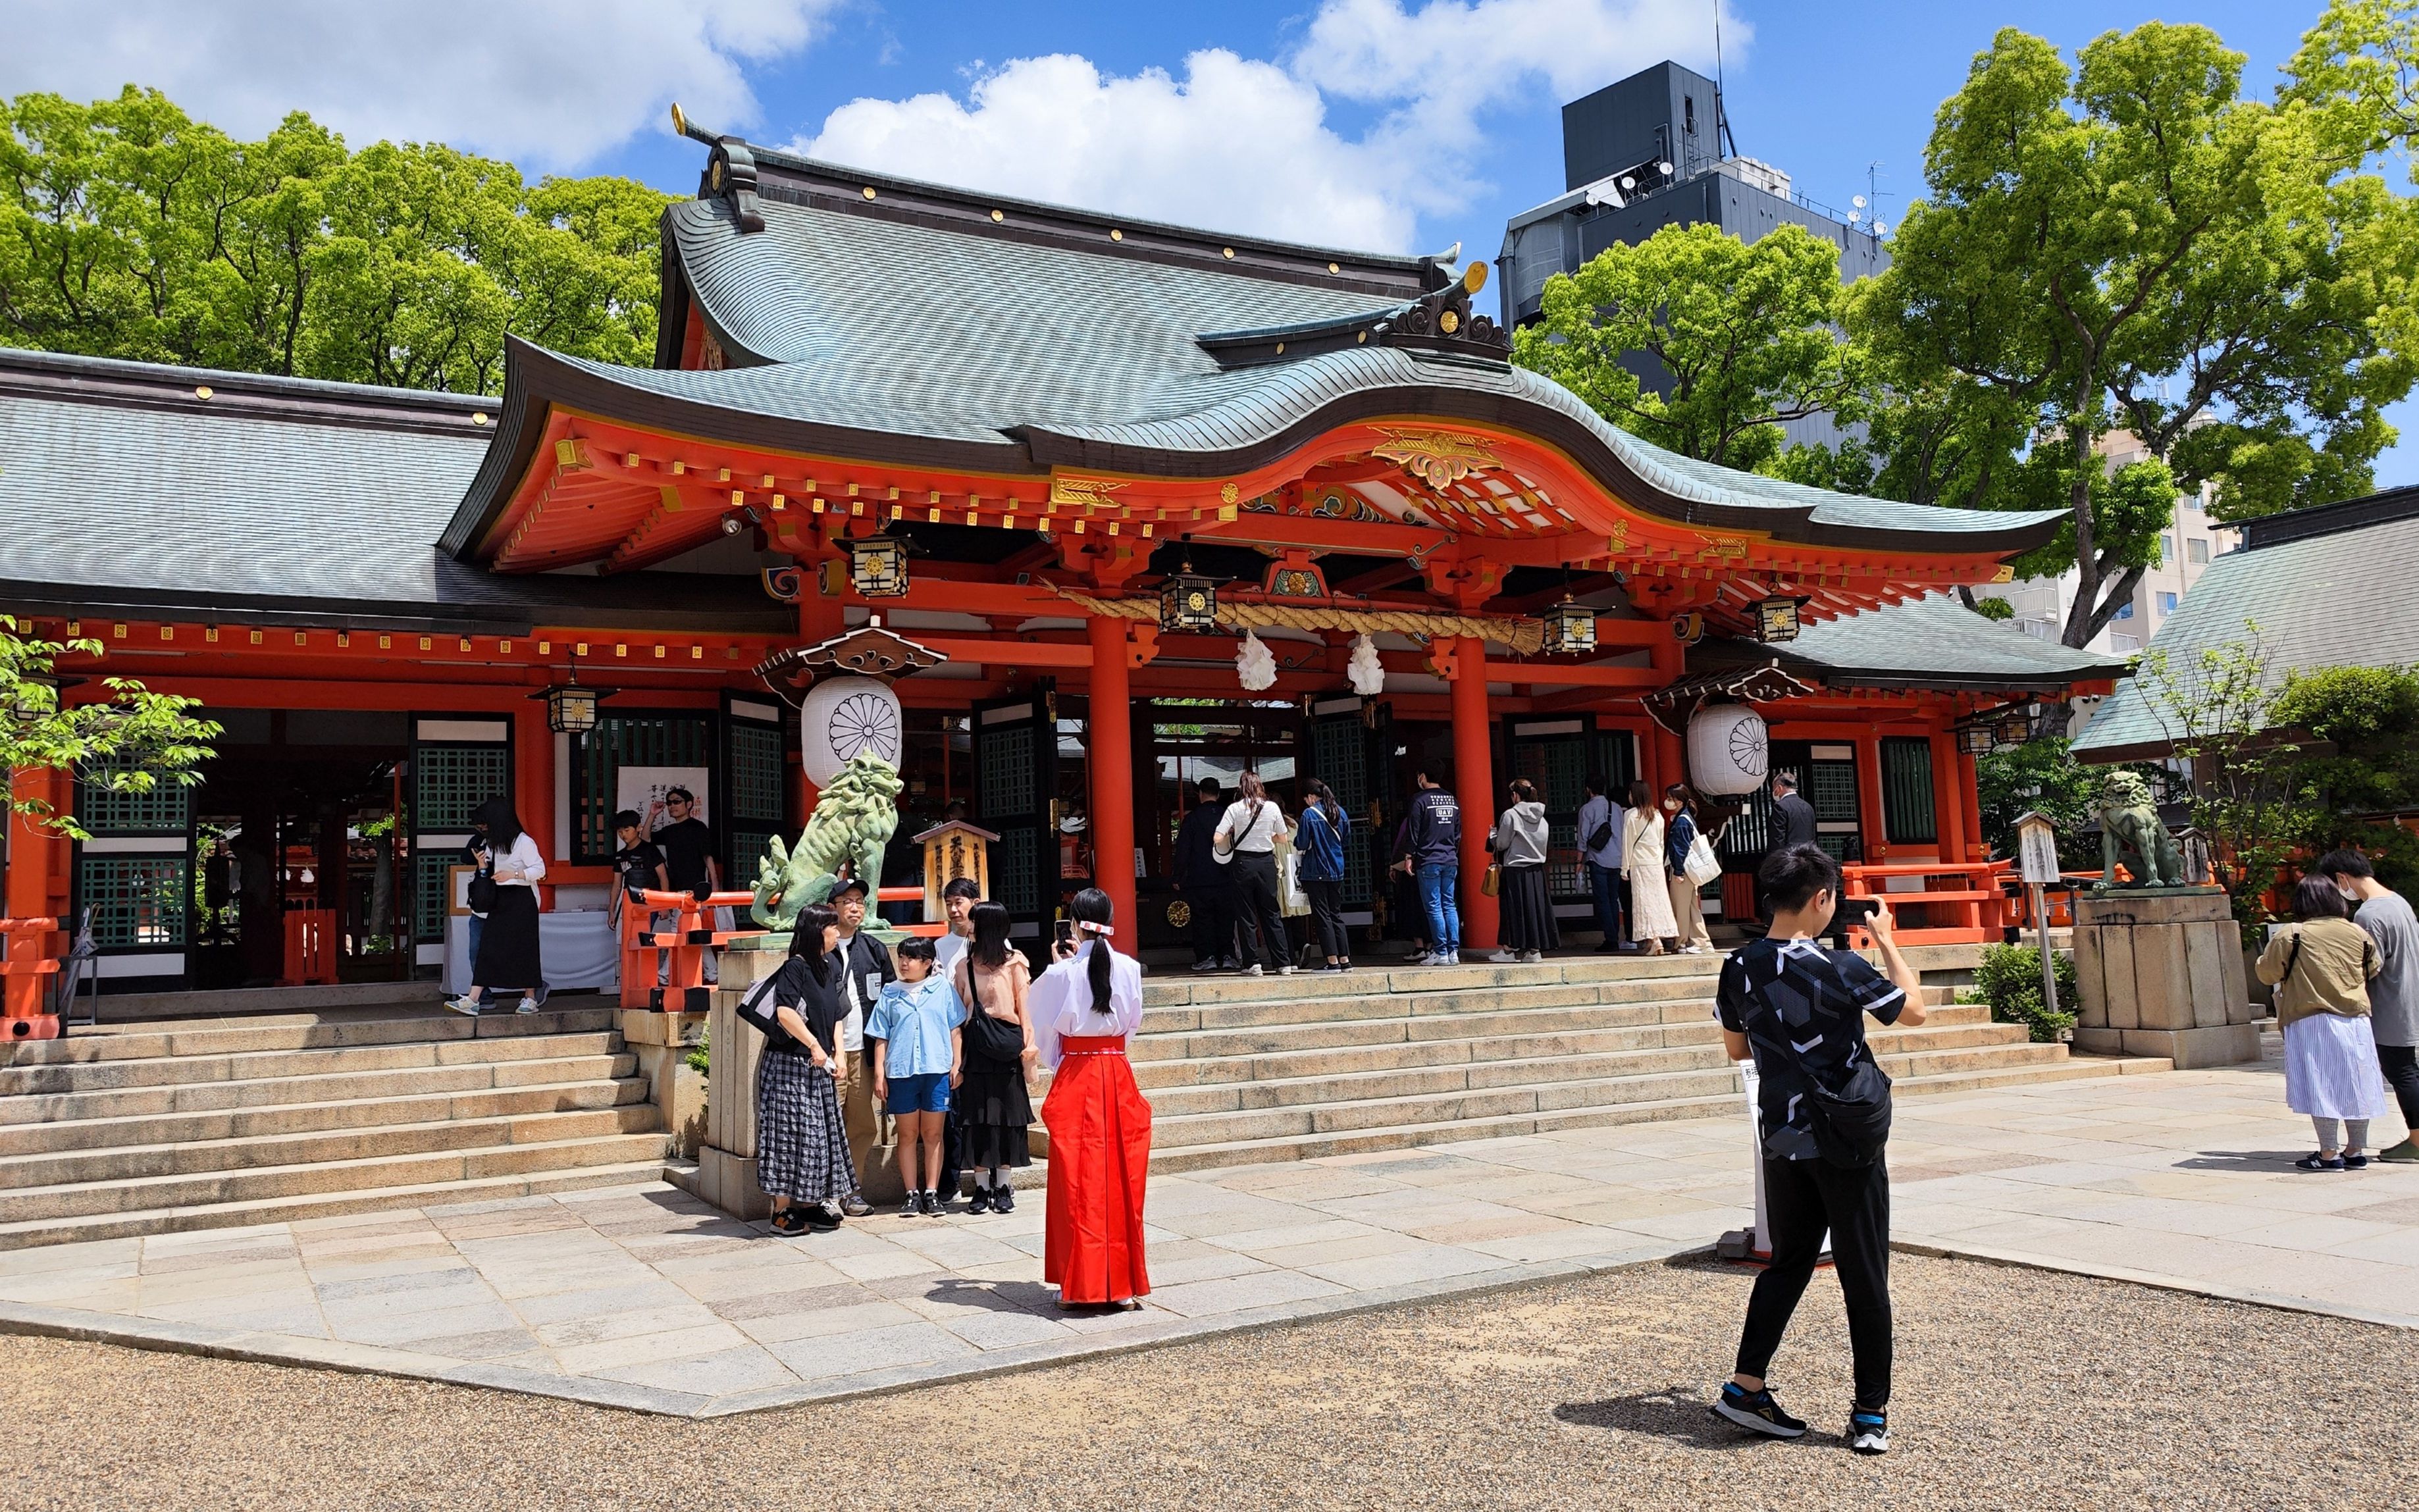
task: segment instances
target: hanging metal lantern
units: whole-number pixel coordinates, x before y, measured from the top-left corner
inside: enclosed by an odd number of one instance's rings
[[[1957,733],[1961,751],[1966,755],[1979,757],[1991,753],[1995,745],[1994,732],[1988,725],[1973,724],[1960,727]]]
[[[1208,578],[1195,573],[1188,560],[1180,571],[1170,577],[1161,588],[1159,623],[1162,632],[1209,632],[1216,629],[1216,598],[1214,582]]]
[[[575,675],[571,683],[550,688],[546,695],[548,728],[555,733],[585,733],[594,729],[598,717],[599,690],[578,684]]]
[[[60,707],[59,694],[63,685],[59,679],[46,672],[27,670],[18,672],[12,697],[12,711],[20,720],[28,723],[46,717]]]
[[[2027,707],[2013,707],[2003,713],[1998,721],[1996,733],[1999,743],[2007,745],[2021,745],[2029,739],[2032,732],[2032,720],[2030,711]]]
[[[1775,595],[1756,602],[1753,606],[1756,640],[1765,642],[1780,642],[1796,640],[1800,630],[1799,608],[1797,599],[1782,595]]]
[[[850,582],[856,594],[867,598],[899,597],[906,594],[910,584],[903,541],[880,534],[850,540]]]
[[[1578,605],[1566,598],[1564,602],[1548,607],[1542,616],[1545,628],[1543,649],[1548,653],[1587,653],[1596,650],[1596,611],[1593,607]]]

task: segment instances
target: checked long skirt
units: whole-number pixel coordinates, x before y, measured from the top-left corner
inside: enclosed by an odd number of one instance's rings
[[[1049,1134],[1043,1280],[1059,1287],[1062,1304],[1108,1304],[1147,1295],[1150,1289],[1145,1264],[1144,1209],[1150,1148],[1151,1111],[1135,1084],[1122,1037],[1068,1037],[1062,1041],[1062,1059],[1040,1113]]]

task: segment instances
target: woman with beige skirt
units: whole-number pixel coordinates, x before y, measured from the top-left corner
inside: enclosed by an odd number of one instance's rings
[[[1665,790],[1664,808],[1668,816],[1666,841],[1667,887],[1675,924],[1674,932],[1680,953],[1709,953],[1713,946],[1703,918],[1700,887],[1687,874],[1687,860],[1699,834],[1691,791],[1685,783],[1673,783]]]
[[[1624,861],[1628,886],[1633,937],[1642,943],[1646,954],[1664,954],[1664,941],[1678,934],[1665,873],[1665,823],[1656,809],[1651,787],[1642,780],[1631,782],[1625,820]]]

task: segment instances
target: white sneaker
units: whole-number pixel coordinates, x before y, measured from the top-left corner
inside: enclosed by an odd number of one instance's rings
[[[1289,964],[1280,965],[1277,972],[1281,976],[1287,976],[1295,974],[1297,967]]]
[[[1519,961],[1523,964],[1537,964],[1543,960],[1541,950],[1531,949],[1520,952]]]
[[[1254,963],[1243,968],[1241,975],[1246,977],[1256,978],[1264,975],[1263,968],[1259,964]]]
[[[446,1000],[444,1006],[450,1011],[466,1016],[478,1017],[481,1011],[481,1004],[477,1001],[465,996]]]
[[[1487,956],[1487,961],[1492,964],[1515,964],[1526,958],[1521,952],[1510,949],[1500,949]]]

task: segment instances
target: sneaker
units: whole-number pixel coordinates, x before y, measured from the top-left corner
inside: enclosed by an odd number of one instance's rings
[[[1241,975],[1251,978],[1257,978],[1264,975],[1263,968],[1259,964],[1255,963],[1241,968]]]
[[[1858,1408],[1851,1413],[1847,1433],[1851,1450],[1860,1455],[1881,1455],[1887,1453],[1889,1447],[1886,1412]]]
[[[995,1211],[1002,1213],[1013,1212],[1015,1206],[1013,1189],[1008,1185],[1003,1178],[1001,1183],[993,1189],[993,1204]]]
[[[1495,950],[1486,958],[1489,964],[1516,964],[1525,958],[1522,952],[1507,949]]]
[[[2317,1150],[2294,1163],[2299,1168],[2311,1171],[2340,1171],[2346,1169],[2346,1161],[2340,1154],[2330,1156]]]
[[[905,1217],[920,1216],[924,1211],[917,1193],[910,1192],[906,1196],[899,1211],[899,1216]]]
[[[1521,964],[1537,964],[1543,961],[1542,951],[1533,949],[1520,951],[1519,960]]]
[[[971,1196],[967,1211],[971,1214],[983,1214],[992,1211],[993,1199],[992,1189],[982,1186],[977,1186]]]
[[[1788,1414],[1780,1406],[1768,1388],[1750,1393],[1731,1381],[1725,1382],[1713,1410],[1716,1414],[1753,1432],[1776,1438],[1797,1439],[1807,1432],[1806,1423]]]
[[[481,1014],[481,1005],[479,1001],[464,996],[447,1000],[444,1005],[450,1011],[459,1014],[475,1018]]]
[[[2365,1154],[2348,1154],[2343,1157],[2344,1167],[2348,1170],[2355,1170],[2365,1169],[2369,1164],[2370,1157]]]
[[[516,1012],[521,1015],[534,1015],[539,1012],[539,1006],[536,1000],[524,996],[516,1006]]]
[[[1460,953],[1457,949],[1441,952],[1441,964],[1451,965],[1457,965],[1463,964]]]
[[[824,1205],[819,1204],[804,1211],[803,1227],[805,1231],[816,1233],[826,1233],[834,1231],[840,1227],[843,1221],[842,1215]]]
[[[794,1236],[805,1232],[808,1227],[808,1220],[803,1210],[793,1206],[772,1216],[769,1227],[774,1233],[785,1236]]]
[[[872,1206],[858,1195],[853,1195],[843,1200],[840,1206],[842,1213],[848,1217],[864,1217],[871,1213]]]
[[[1213,959],[1195,963],[1191,968],[1194,974],[1207,974],[1225,969],[1223,963]]]
[[[919,1211],[922,1215],[939,1215],[944,1211],[944,1206],[936,1190],[926,1190],[919,1195]]]
[[[2379,1162],[2390,1164],[2419,1164],[2419,1137],[2407,1138],[2400,1143],[2379,1151],[2374,1158]]]
[[[1278,975],[1283,976],[1288,976],[1296,973],[1297,967],[1290,964],[1286,964],[1278,966]]]
[[[1344,959],[1337,962],[1333,969],[1340,971],[1348,972],[1353,969],[1353,963],[1348,959]]]

